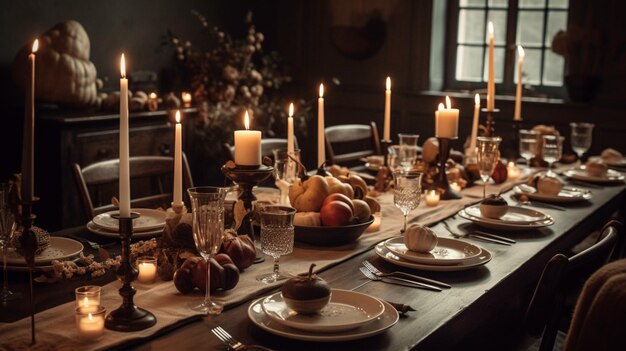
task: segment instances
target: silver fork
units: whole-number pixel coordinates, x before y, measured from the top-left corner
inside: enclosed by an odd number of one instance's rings
[[[456,238],[464,238],[466,237],[473,238],[487,242],[495,243],[509,246],[515,243],[515,241],[511,239],[498,236],[492,234],[482,233],[478,234],[472,233],[457,233],[453,231],[449,226],[446,221],[442,221],[443,225],[450,234]]]
[[[271,349],[258,345],[246,345],[240,342],[235,339],[225,330],[219,326],[211,330],[214,335],[220,340],[224,343],[228,345],[231,349],[236,351],[250,349],[256,349],[268,351],[272,351]]]
[[[388,273],[384,273],[374,266],[373,264],[366,260],[365,259],[362,263],[366,269],[370,271],[373,274],[379,277],[403,277],[407,279],[415,281],[445,288],[451,288],[450,285],[439,281],[423,277],[407,273],[398,271]]]
[[[413,281],[406,279],[401,278],[392,276],[386,277],[380,277],[375,275],[366,268],[361,266],[359,269],[364,276],[371,280],[375,281],[379,281],[387,283],[405,286],[424,289],[434,291],[439,291],[437,292],[443,291],[439,287],[423,283]]]

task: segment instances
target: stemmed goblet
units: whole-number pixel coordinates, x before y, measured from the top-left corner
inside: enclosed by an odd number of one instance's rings
[[[409,213],[418,207],[421,199],[422,189],[422,181],[423,173],[415,171],[408,171],[400,169],[393,173],[394,183],[394,205],[401,210],[404,216],[404,224],[401,233],[405,233],[407,226],[407,218]]]
[[[210,297],[210,258],[214,256],[218,251],[222,243],[224,230],[224,201],[229,188],[211,187],[197,187],[188,189],[192,207],[192,231],[195,244],[198,251],[206,263],[207,271],[207,275],[205,295],[204,301],[198,305],[192,306],[192,310],[202,312],[208,315],[216,315],[221,313],[223,306],[212,301]]]
[[[15,218],[8,205],[8,199],[10,188],[10,184],[6,183],[0,183],[0,246],[2,246],[3,266],[3,287],[0,293],[0,302],[6,302],[17,299],[20,295],[9,290],[8,286],[7,267],[6,256],[8,247],[12,241],[16,226]]]
[[[497,163],[500,158],[499,145],[502,140],[500,137],[477,137],[477,159],[480,175],[483,182],[483,198],[486,198],[486,186],[487,182],[493,173]]]
[[[284,206],[276,206],[272,205],[263,207],[260,214],[261,226],[260,240],[261,242],[262,252],[273,257],[274,261],[273,273],[258,276],[257,280],[267,284],[286,278],[279,273],[279,260],[280,256],[289,254],[293,251],[294,241],[294,227],[293,220],[296,212],[295,208]]]
[[[530,166],[530,159],[537,154],[540,134],[536,131],[523,129],[519,131],[519,150],[521,157],[527,161],[527,166]]]
[[[398,133],[400,149],[399,150],[399,157],[401,166],[406,170],[411,170],[415,161],[417,157],[417,152],[418,148],[417,143],[419,138],[419,134],[408,134]]]
[[[570,123],[571,131],[571,145],[573,150],[578,155],[579,161],[587,150],[590,148],[592,141],[592,135],[594,124],[588,123]]]
[[[562,146],[564,139],[564,137],[552,135],[544,135],[542,142],[542,157],[548,164],[548,170],[547,175],[552,177],[556,177],[556,174],[552,170],[553,163],[561,159],[562,153]]]
[[[276,181],[276,185],[280,191],[280,204],[289,204],[288,194],[290,185],[294,183],[297,177],[297,167],[296,162],[289,157],[287,149],[273,149],[274,159],[274,173]],[[298,160],[300,159],[300,150],[294,150],[292,157]]]

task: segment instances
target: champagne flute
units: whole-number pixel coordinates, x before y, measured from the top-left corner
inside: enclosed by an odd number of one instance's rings
[[[407,218],[409,213],[418,207],[421,199],[422,189],[422,179],[423,173],[415,171],[407,171],[402,169],[393,172],[394,182],[394,205],[400,209],[404,216],[404,225],[401,233],[405,233],[407,226]]]
[[[3,287],[0,293],[0,302],[4,303],[13,300],[20,298],[20,293],[15,293],[9,290],[8,285],[7,265],[6,258],[8,247],[12,241],[16,226],[15,218],[8,205],[8,200],[10,188],[10,184],[6,183],[0,183],[0,246],[2,246],[3,266]]]
[[[571,145],[573,150],[578,156],[579,160],[581,160],[583,155],[590,148],[592,141],[592,135],[594,124],[588,123],[570,123],[571,131]]]
[[[521,157],[527,161],[527,166],[530,167],[530,159],[537,154],[538,149],[539,137],[539,133],[535,131],[523,129],[519,131],[519,150]]]
[[[556,174],[552,170],[553,163],[561,159],[562,153],[562,146],[564,139],[564,137],[552,135],[542,135],[543,140],[542,147],[542,157],[548,164],[548,170],[547,175],[552,177],[556,177]]]
[[[288,196],[289,190],[289,186],[293,184],[297,178],[297,167],[296,162],[289,157],[287,149],[281,148],[283,149],[276,149],[272,150],[274,157],[274,174],[276,181],[276,185],[280,191],[280,204],[289,205],[289,200]],[[296,149],[291,156],[300,161],[300,150]]]
[[[221,245],[223,239],[224,225],[224,201],[229,188],[211,187],[197,187],[188,189],[192,207],[192,231],[194,240],[196,247],[206,264],[207,272],[204,301],[201,304],[192,306],[192,310],[202,312],[208,315],[216,315],[221,313],[223,306],[212,301],[210,297],[210,258],[217,253]]]
[[[499,137],[477,137],[477,159],[480,175],[483,182],[483,198],[486,198],[486,184],[493,173],[496,165],[500,158],[499,145],[502,139]]]
[[[287,278],[279,273],[279,259],[281,255],[286,255],[292,253],[294,244],[294,229],[293,220],[296,212],[295,208],[284,206],[265,206],[260,212],[261,226],[260,240],[262,248],[262,252],[273,257],[274,261],[274,267],[272,273],[259,276],[256,280],[268,284]]]

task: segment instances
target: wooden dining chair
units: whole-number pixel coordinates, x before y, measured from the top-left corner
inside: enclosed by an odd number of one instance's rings
[[[148,208],[166,208],[171,206],[172,197],[174,161],[173,157],[159,156],[138,156],[129,158],[131,185],[131,207],[137,208],[141,207]],[[119,159],[112,159],[95,163],[82,168],[76,163],[72,165],[76,185],[80,196],[86,221],[90,220],[98,214],[116,209],[111,203],[112,197],[118,197],[119,177]],[[182,158],[183,178],[183,189],[193,188],[193,182],[185,153]],[[183,191],[183,197],[188,196]]]
[[[541,338],[540,351],[552,350],[559,330],[559,325],[561,318],[564,314],[564,304],[567,291],[575,282],[579,281],[585,272],[594,272],[605,264],[611,256],[618,240],[622,227],[621,223],[617,221],[611,221],[604,226],[598,240],[594,245],[579,253],[569,258],[562,254],[558,254],[552,257],[545,267],[536,288],[526,313],[525,322],[525,333],[532,338]],[[592,273],[588,273],[587,277]]]
[[[380,140],[376,124],[373,120],[369,125],[359,124],[349,124],[332,126],[325,128],[325,135],[326,155],[329,164],[335,164],[353,168],[357,165],[362,163],[359,159],[372,155],[381,155],[381,149]],[[360,165],[359,168],[364,168]]]

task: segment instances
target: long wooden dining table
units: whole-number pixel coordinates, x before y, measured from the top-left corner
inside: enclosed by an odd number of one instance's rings
[[[276,350],[358,350],[422,350],[464,348],[501,349],[519,334],[525,308],[545,264],[554,254],[567,252],[594,230],[600,227],[617,211],[625,209],[626,185],[619,184],[590,189],[594,196],[588,201],[571,204],[562,204],[567,210],[536,208],[556,219],[552,226],[530,231],[493,232],[516,240],[515,244],[508,246],[474,240],[470,238],[463,238],[491,252],[492,260],[484,266],[468,270],[453,272],[416,271],[395,266],[378,257],[372,248],[337,264],[327,267],[318,274],[333,288],[359,291],[381,299],[410,305],[416,310],[401,316],[397,324],[381,334],[358,340],[326,343],[294,340],[274,335],[259,329],[248,318],[247,312],[251,299],[229,306],[221,315],[193,319],[175,325],[147,338],[135,339],[112,347],[118,349],[154,350],[221,349],[225,347],[211,332],[211,328],[221,326],[244,344],[258,344]],[[414,273],[450,284],[451,288],[437,292],[367,280],[358,270],[364,260],[368,260],[384,271],[401,271]],[[36,305],[38,312],[73,300],[73,289],[86,283],[83,277],[50,284],[37,284],[36,289]],[[0,322],[13,322],[27,315],[27,303],[0,305]],[[456,215],[446,219],[454,231],[467,232],[479,228]],[[60,236],[75,235],[101,242],[82,226],[53,233]],[[26,275],[14,272],[10,275],[12,289],[25,291]],[[111,272],[104,276],[88,282],[90,284],[105,284],[115,279]],[[450,236],[440,222],[432,227],[441,236]],[[513,203],[510,191],[504,194]],[[270,294],[266,290],[261,296]]]

